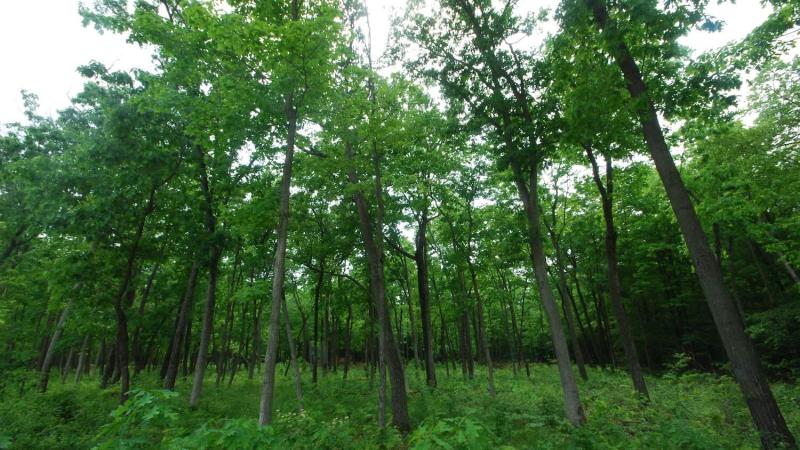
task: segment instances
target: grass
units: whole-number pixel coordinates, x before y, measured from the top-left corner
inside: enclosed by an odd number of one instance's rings
[[[484,373],[479,369],[471,382],[454,373],[449,379],[441,367],[437,372],[440,386],[433,391],[424,384],[424,373],[408,369],[409,409],[415,431],[405,438],[392,431],[381,431],[376,425],[376,391],[370,388],[364,369],[353,369],[346,381],[338,374],[329,374],[313,385],[306,371],[303,383],[305,414],[298,415],[291,379],[279,373],[276,391],[276,418],[274,427],[265,431],[256,427],[260,394],[260,377],[249,381],[242,373],[232,386],[215,387],[212,377],[206,381],[201,403],[195,411],[187,407],[190,380],[180,380],[177,395],[167,398],[151,397],[148,392],[159,392],[156,376],[145,374],[133,384],[144,391],[137,399],[137,409],[120,410],[116,416],[109,415],[116,407],[118,389],[99,390],[97,379],[87,379],[78,385],[53,381],[47,394],[28,392],[21,398],[14,388],[3,393],[0,408],[0,448],[41,449],[124,448],[262,448],[266,446],[286,448],[442,448],[591,449],[754,449],[760,446],[746,407],[734,382],[728,377],[694,373],[647,378],[652,400],[648,405],[636,398],[625,371],[591,370],[588,381],[579,383],[588,423],[578,429],[565,422],[557,369],[549,365],[535,365],[530,380],[522,374],[514,378],[509,368],[496,371],[497,398],[487,396]],[[797,385],[777,384],[772,387],[794,435],[800,436],[800,389]]]

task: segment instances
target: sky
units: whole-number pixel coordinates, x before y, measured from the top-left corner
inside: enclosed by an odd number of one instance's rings
[[[110,33],[100,34],[92,27],[83,27],[78,8],[81,0],[0,0],[0,105],[0,124],[25,120],[21,91],[26,90],[39,96],[41,115],[53,115],[70,104],[70,98],[80,92],[83,82],[75,68],[94,60],[118,70],[137,68],[153,68],[149,51],[125,42],[125,37]],[[723,31],[716,33],[694,32],[683,39],[682,43],[700,52],[719,47],[731,41],[740,39],[766,18],[768,13],[757,0],[740,0],[735,4],[711,4],[708,12],[727,23]],[[389,25],[392,12],[400,13],[404,6],[404,0],[367,0],[373,37],[373,48],[376,55],[383,51],[389,35]],[[523,0],[519,3],[537,8],[555,6],[557,0]]]

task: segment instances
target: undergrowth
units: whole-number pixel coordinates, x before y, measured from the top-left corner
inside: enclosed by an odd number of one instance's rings
[[[53,382],[47,394],[5,389],[0,406],[0,449],[246,449],[253,448],[342,449],[396,448],[429,449],[751,449],[760,446],[742,397],[731,377],[688,372],[647,378],[652,400],[648,403],[635,396],[625,371],[610,372],[598,369],[590,371],[590,380],[579,385],[588,423],[576,429],[565,421],[556,366],[536,365],[530,379],[506,369],[496,371],[497,397],[489,398],[480,369],[473,380],[463,380],[460,374],[449,377],[439,368],[439,387],[432,391],[424,383],[424,373],[409,369],[409,410],[414,430],[407,436],[376,426],[377,399],[363,369],[351,370],[348,380],[342,380],[340,374],[328,374],[315,385],[303,379],[304,412],[298,412],[290,378],[278,376],[274,425],[260,429],[257,424],[260,382],[244,377],[230,386],[215,387],[212,379],[207,380],[199,409],[188,409],[188,380],[182,380],[176,393],[160,390],[155,376],[145,374],[135,381],[130,400],[123,406],[116,405],[117,389],[100,390],[96,379],[89,378],[78,384]],[[800,436],[800,389],[797,385],[775,384],[774,391],[793,433]]]

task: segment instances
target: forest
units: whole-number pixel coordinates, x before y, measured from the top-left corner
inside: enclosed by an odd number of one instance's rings
[[[795,46],[800,28],[800,1],[764,0],[768,18],[743,38],[698,55],[683,40],[691,32],[717,33],[726,25],[709,13],[709,0],[561,0],[553,10],[518,0],[408,0],[392,19],[387,50],[376,54],[367,4],[359,0],[95,0],[80,5],[84,24],[152,51],[153,70],[117,70],[93,60],[78,68],[86,84],[56,115],[41,114],[35,93],[23,92],[26,120],[0,126],[0,449],[350,449],[797,449],[800,424],[800,63]]]

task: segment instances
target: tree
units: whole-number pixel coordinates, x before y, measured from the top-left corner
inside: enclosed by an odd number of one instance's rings
[[[637,110],[643,135],[665,189],[687,245],[699,280],[726,351],[733,364],[733,371],[747,402],[757,428],[761,434],[764,447],[771,448],[783,445],[795,446],[794,438],[787,427],[761,368],[759,359],[734,303],[726,288],[720,267],[711,250],[686,188],[669,151],[659,120],[655,104],[634,56],[628,46],[625,32],[620,29],[616,20],[610,16],[607,6],[600,0],[586,0],[586,6],[606,42],[607,50],[615,60],[625,78],[628,90]]]

